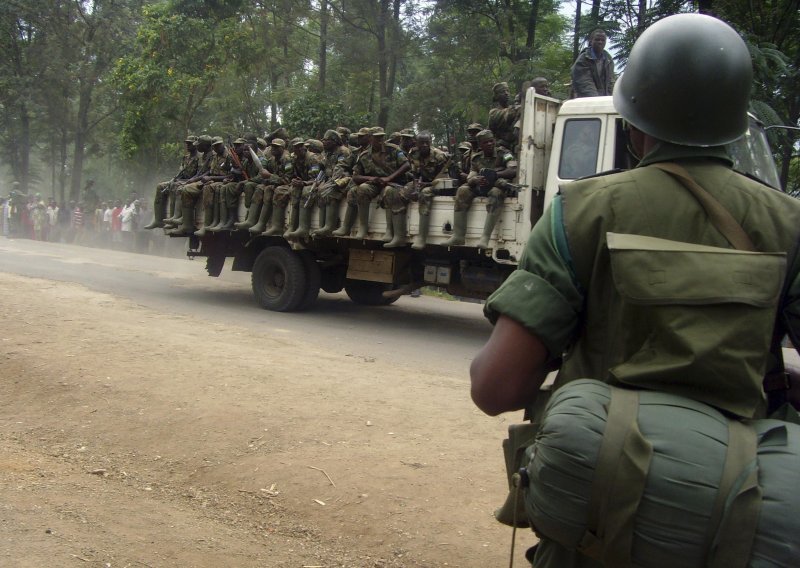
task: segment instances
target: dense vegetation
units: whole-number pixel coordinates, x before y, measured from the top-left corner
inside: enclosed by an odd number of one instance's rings
[[[462,139],[467,123],[486,121],[493,83],[506,79],[515,90],[523,81],[541,75],[549,78],[554,95],[565,97],[569,89],[569,67],[587,31],[600,24],[608,30],[621,68],[634,39],[653,21],[678,11],[711,11],[737,28],[750,44],[757,72],[753,109],[766,123],[797,126],[800,115],[800,0],[637,0],[303,0],[6,0],[0,4],[1,45],[4,56],[0,61],[0,179],[21,181],[23,190],[63,199],[79,199],[86,179],[94,179],[101,197],[123,196],[133,191],[149,196],[155,181],[173,175],[184,136],[189,133],[218,135],[263,134],[282,124],[294,135],[318,136],[331,125],[380,125],[391,131],[412,125],[433,131],[439,143]],[[793,155],[797,134],[775,130],[772,140],[788,191],[797,188],[800,171]]]

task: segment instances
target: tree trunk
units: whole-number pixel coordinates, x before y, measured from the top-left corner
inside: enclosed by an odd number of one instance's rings
[[[379,10],[376,21],[376,34],[378,49],[379,96],[379,108],[377,121],[379,126],[386,128],[388,121],[389,108],[387,98],[388,73],[389,68],[386,39],[387,31],[387,18],[389,11],[389,0],[380,0],[379,6]]]
[[[581,16],[581,0],[576,0],[576,9],[574,22],[573,49],[573,61],[577,58],[580,51],[581,39],[582,41],[580,24]]]
[[[79,102],[75,133],[73,157],[73,164],[70,188],[70,200],[79,201],[82,181],[82,171],[85,153],[85,146],[89,129],[88,122],[89,111],[91,106],[91,100],[95,81],[93,73],[89,73],[89,77],[80,79]]]
[[[592,29],[598,26],[600,21],[601,0],[592,0],[592,8],[590,13],[591,27]]]
[[[20,105],[20,128],[19,137],[17,144],[19,159],[19,165],[18,180],[23,192],[27,193],[30,179],[30,149],[31,145],[30,138],[30,116],[26,105],[23,101]]]
[[[320,0],[320,32],[319,55],[319,88],[322,93],[325,89],[326,85],[327,59],[327,33],[329,13],[328,12],[328,4],[327,0]]]
[[[539,7],[539,0],[531,0],[531,6],[529,14],[527,29],[526,48],[528,57],[533,55],[534,46]]]

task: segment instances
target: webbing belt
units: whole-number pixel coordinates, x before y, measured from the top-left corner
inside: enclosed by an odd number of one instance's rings
[[[620,568],[630,567],[634,532],[635,516],[644,491],[653,451],[652,444],[643,436],[638,426],[639,392],[612,387],[606,427],[600,448],[591,490],[587,528],[577,549],[584,554],[609,566]],[[758,523],[762,497],[758,482],[758,473],[756,461],[757,441],[755,430],[747,424],[734,420],[728,420],[729,437],[726,457],[713,510],[709,522],[709,531],[706,538],[709,568],[747,568]]]
[[[643,436],[638,426],[639,392],[631,390],[612,388],[607,422],[598,457],[598,461],[591,489],[587,530],[578,548],[583,553],[610,566],[622,568],[630,566],[635,514],[644,491],[649,466],[653,451],[652,446]]]

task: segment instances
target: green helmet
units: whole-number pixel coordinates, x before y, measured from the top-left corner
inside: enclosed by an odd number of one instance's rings
[[[615,86],[613,97],[615,106],[624,119],[646,134],[664,141],[687,146],[715,146],[732,142],[744,134],[749,126],[747,112],[752,81],[752,66],[749,52],[744,42],[732,28],[718,19],[698,14],[679,14],[662,19],[647,29],[636,42],[632,50],[624,73]]]

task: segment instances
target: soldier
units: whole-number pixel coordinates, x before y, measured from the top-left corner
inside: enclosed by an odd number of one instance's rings
[[[182,183],[177,193],[180,197],[182,213],[180,226],[166,233],[173,236],[189,236],[195,232],[194,213],[197,198],[202,194],[203,180],[211,173],[213,165],[216,164],[215,153],[212,149],[213,137],[206,135],[201,135],[197,141],[197,148],[200,155],[199,160],[198,173]]]
[[[257,229],[264,227],[271,211],[271,217],[268,225],[262,233],[266,236],[282,235],[284,231],[285,214],[291,191],[291,182],[294,172],[294,168],[290,154],[286,149],[286,143],[282,138],[273,137],[270,146],[270,150],[262,163],[263,167],[261,173],[265,180],[263,201],[264,205],[257,225],[251,228],[251,232],[256,233]]]
[[[204,214],[204,224],[202,228],[195,232],[195,236],[203,237],[212,226],[219,225],[220,215],[220,192],[225,183],[232,180],[231,173],[233,166],[233,161],[221,137],[215,137],[212,141],[212,148],[214,152],[209,174],[201,179],[202,187],[202,206]]]
[[[262,175],[262,170],[267,156],[263,154],[258,144],[258,140],[254,134],[245,135],[242,151],[243,156],[241,160],[243,169],[247,174],[248,179],[241,182],[235,187],[235,196],[229,194],[229,201],[238,201],[238,195],[244,194],[244,204],[248,211],[244,221],[233,223],[232,228],[239,230],[250,229],[256,224],[263,205],[265,193],[268,193],[271,201],[271,186],[268,181],[270,174]],[[263,228],[257,232],[262,232]]]
[[[794,346],[800,345],[800,261],[797,244],[800,239],[800,202],[734,171],[725,146],[747,132],[752,73],[751,55],[738,33],[716,18],[697,14],[681,14],[662,19],[643,32],[632,49],[625,71],[614,90],[614,104],[629,126],[630,148],[641,160],[636,168],[565,184],[531,233],[519,267],[487,301],[485,312],[495,326],[490,338],[471,364],[472,397],[479,408],[492,415],[520,408],[544,408],[541,386],[549,370],[560,368],[553,389],[586,376],[608,383],[666,391],[706,402],[733,416],[761,418],[765,413],[764,389],[779,388],[767,394],[791,395],[800,387],[780,372],[780,341],[788,334]],[[586,568],[606,565],[541,535],[532,563],[538,568]],[[647,257],[661,259],[661,269],[618,264],[624,246],[616,247],[610,235],[648,240]],[[620,297],[641,274],[637,303],[647,304],[652,298],[671,305],[675,318],[654,320],[633,309]],[[742,286],[719,288],[733,274],[752,274],[752,261],[783,255],[757,278],[738,280]],[[749,297],[760,293],[765,313],[739,304],[745,312],[739,320],[732,316],[745,288]],[[676,298],[690,298],[714,298],[716,307]],[[706,262],[714,253],[708,247],[723,249],[716,266]],[[715,222],[720,207],[730,223]],[[739,253],[732,248],[766,252],[771,255]],[[543,412],[534,410],[528,416],[538,424]],[[632,526],[627,517],[614,526]],[[660,557],[659,565],[678,565]],[[709,198],[717,207],[702,205]]]
[[[213,153],[211,149],[211,145],[212,137],[206,135],[198,137],[194,145],[197,150],[197,168],[195,174],[187,179],[176,181],[173,186],[174,199],[176,203],[176,211],[172,217],[164,220],[164,225],[174,228],[183,224],[183,207],[181,193],[184,185],[198,181],[201,177],[207,173]],[[201,145],[201,137],[203,140]]]
[[[164,211],[164,206],[166,201],[165,197],[168,192],[168,198],[170,204],[174,206],[175,201],[174,192],[174,186],[175,182],[188,179],[192,177],[197,173],[198,159],[197,150],[195,144],[197,140],[197,136],[188,136],[184,142],[186,151],[181,161],[181,166],[179,172],[171,180],[159,183],[156,188],[153,210],[154,218],[152,222],[143,228],[146,229],[164,228],[164,219],[168,211]]]
[[[304,144],[309,152],[316,155],[321,156],[324,150],[324,146],[321,140],[315,139],[307,139]]]
[[[321,161],[319,156],[308,151],[305,142],[301,137],[293,140],[293,152],[292,159],[293,173],[288,192],[281,187],[276,189],[276,203],[284,203],[290,199],[292,208],[291,219],[284,237],[288,240],[301,240],[309,237],[311,214],[316,202],[319,184],[322,180],[319,174],[322,170]]]
[[[590,33],[587,39],[588,46],[582,50],[571,68],[572,86],[572,98],[596,96],[607,96],[612,94],[615,81],[613,57],[604,49],[607,41],[605,30],[598,28]]]
[[[409,202],[419,200],[419,233],[411,248],[418,250],[425,249],[429,228],[431,207],[434,195],[437,195],[439,190],[433,187],[432,182],[438,178],[447,178],[450,159],[443,151],[431,147],[432,139],[429,132],[421,132],[415,139],[416,147],[409,156],[412,180],[402,187],[390,185],[385,188],[384,200],[387,210],[392,213],[393,239],[382,246],[389,248],[406,246],[407,207]]]
[[[408,157],[410,155],[415,146],[416,136],[412,129],[403,129],[400,133],[400,146]]]
[[[312,232],[312,236],[317,237],[329,236],[337,226],[339,203],[343,197],[351,180],[352,174],[351,152],[349,147],[345,145],[339,133],[335,130],[327,130],[322,140],[324,151],[322,155],[322,164],[325,174],[326,182],[319,194],[320,228]]]
[[[508,85],[505,81],[493,85],[493,96],[494,106],[490,109],[489,114],[488,130],[492,131],[499,145],[504,147],[509,150],[512,154],[516,155],[517,137],[515,130],[515,126],[520,118],[521,114],[521,106],[517,104],[509,105],[510,93]]]
[[[396,131],[392,133],[387,142],[398,146],[401,146],[401,133],[398,131]]]
[[[471,160],[471,168],[466,183],[458,188],[455,199],[453,236],[443,244],[447,246],[463,245],[465,242],[467,214],[474,198],[478,195],[488,196],[486,208],[488,213],[486,217],[483,232],[478,244],[478,248],[488,248],[489,239],[502,211],[502,205],[509,183],[516,175],[517,163],[509,151],[502,147],[496,146],[493,133],[489,130],[483,130],[476,136],[481,149]]]
[[[456,160],[451,161],[450,168],[450,177],[459,181],[460,184],[466,183],[470,169],[470,155],[472,150],[472,146],[468,141],[463,141],[457,147],[457,151]]]
[[[243,138],[236,138],[228,149],[228,154],[232,161],[230,173],[220,184],[217,193],[217,205],[219,209],[219,217],[217,223],[213,223],[206,231],[219,232],[223,230],[233,230],[238,217],[239,196],[243,190],[243,184],[253,171],[253,166],[248,170],[244,169],[247,164],[244,160],[248,142]]]
[[[358,210],[359,229],[356,235],[357,240],[367,238],[369,219],[369,209],[371,201],[380,194],[383,189],[404,174],[410,167],[407,157],[400,147],[384,142],[385,133],[382,127],[375,127],[370,130],[370,147],[358,156],[353,172],[353,185],[347,195],[347,208],[344,221],[341,228],[332,234],[339,236],[349,235]],[[387,227],[387,234],[390,229],[391,225]]]

